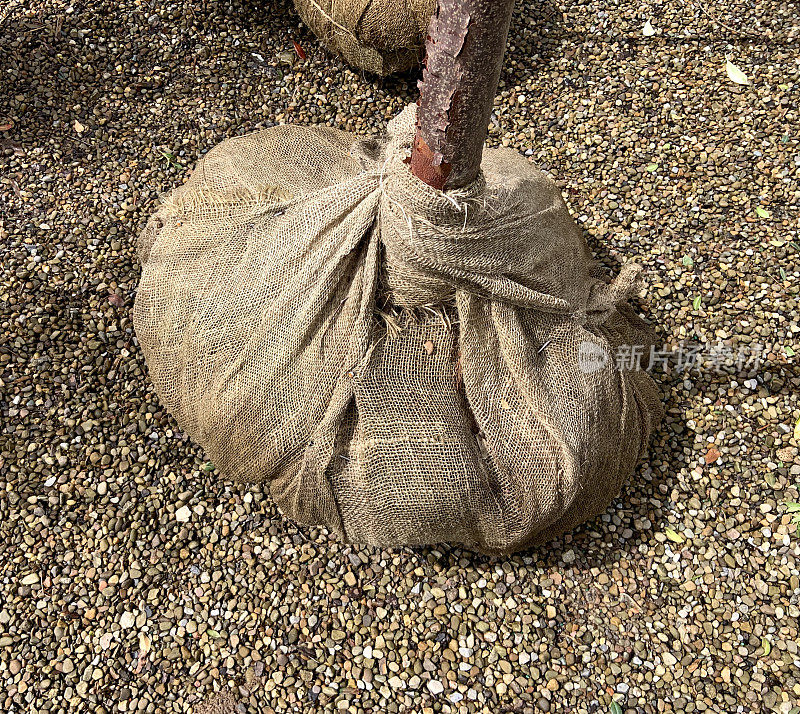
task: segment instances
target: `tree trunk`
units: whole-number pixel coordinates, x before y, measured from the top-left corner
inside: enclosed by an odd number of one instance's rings
[[[412,151],[411,171],[426,183],[438,189],[463,187],[478,176],[482,153],[502,65],[514,0],[440,0],[431,22],[426,46],[427,56],[420,89],[421,93],[417,133]]]

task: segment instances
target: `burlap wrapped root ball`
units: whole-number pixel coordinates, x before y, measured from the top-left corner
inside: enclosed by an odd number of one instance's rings
[[[295,0],[295,7],[305,23],[330,50],[344,58],[349,64],[370,72],[385,75],[410,69],[421,61],[430,19],[436,7],[436,0]]]
[[[202,159],[188,181],[165,201],[139,238],[142,273],[134,312],[135,328],[159,396],[184,430],[203,447],[224,476],[265,485],[284,514],[301,523],[324,525],[346,540],[383,546],[452,542],[490,553],[507,553],[547,539],[606,509],[641,457],[660,412],[657,390],[645,370],[620,370],[613,355],[619,345],[650,345],[650,332],[623,302],[636,288],[637,269],[628,265],[610,285],[599,278],[585,242],[554,184],[523,157],[510,149],[486,149],[480,178],[465,189],[442,194],[414,178],[405,162],[414,132],[416,110],[412,105],[390,123],[385,138],[377,142],[325,127],[279,126],[223,142]]]

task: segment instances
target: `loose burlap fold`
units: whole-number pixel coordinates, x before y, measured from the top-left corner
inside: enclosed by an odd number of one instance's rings
[[[302,19],[329,49],[343,57],[349,64],[373,73],[385,75],[410,69],[421,61],[429,22],[436,6],[436,0],[295,0],[295,6]]]
[[[138,244],[143,268],[134,313],[135,328],[159,396],[184,430],[203,446],[224,476],[264,484],[285,514],[304,524],[322,524],[348,540],[384,546],[455,541],[491,554],[509,552],[549,538],[604,510],[641,457],[660,412],[657,389],[645,371],[620,369],[613,357],[619,345],[650,345],[650,333],[623,303],[637,286],[637,269],[627,265],[610,285],[599,278],[584,239],[552,181],[512,149],[486,149],[480,178],[463,190],[443,193],[421,183],[404,164],[414,132],[416,109],[412,105],[390,123],[383,140],[366,140],[326,127],[279,126],[223,142],[202,159],[188,181],[169,196],[146,226]]]

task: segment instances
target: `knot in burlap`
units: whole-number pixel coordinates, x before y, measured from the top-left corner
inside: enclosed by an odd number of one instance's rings
[[[373,73],[384,75],[407,70],[419,63],[422,57],[428,24],[435,8],[435,0],[295,0],[295,6],[302,19],[330,50],[342,56],[349,64]]]
[[[365,173],[377,173],[380,178],[380,235],[384,250],[384,268],[394,304],[409,308],[435,305],[453,300],[458,288],[530,309],[572,315],[581,322],[602,322],[617,304],[628,300],[639,289],[640,267],[628,263],[611,285],[593,278],[595,271],[584,238],[570,216],[556,185],[516,151],[488,150],[479,177],[468,186],[444,193],[428,186],[412,175],[405,164],[415,132],[416,109],[410,107],[391,122],[384,148],[374,141],[356,142],[350,152],[360,158]]]
[[[206,155],[185,185],[173,192],[150,221],[139,242],[143,269],[134,315],[137,334],[160,397],[186,431],[202,445],[222,473],[244,481],[264,481],[283,512],[303,523],[325,525],[346,539],[384,546],[452,541],[492,553],[510,552],[562,532],[605,508],[642,455],[661,410],[655,386],[645,371],[620,369],[613,358],[620,345],[649,347],[652,335],[623,302],[637,287],[638,268],[627,265],[611,284],[601,280],[585,242],[553,182],[515,151],[487,148],[479,179],[461,191],[442,193],[419,182],[405,164],[416,121],[413,105],[390,123],[385,137],[370,141],[324,127],[280,126],[224,142]]]

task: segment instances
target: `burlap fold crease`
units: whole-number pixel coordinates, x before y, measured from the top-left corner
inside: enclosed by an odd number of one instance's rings
[[[280,126],[223,142],[202,159],[188,181],[165,200],[141,235],[139,249],[143,268],[134,313],[136,332],[160,398],[184,430],[204,448],[223,475],[249,482],[263,482],[285,514],[301,523],[324,525],[348,540],[383,546],[453,542],[490,553],[507,553],[547,539],[604,510],[636,465],[661,414],[658,392],[646,371],[621,369],[614,359],[619,346],[635,345],[646,355],[652,334],[624,303],[638,285],[638,268],[626,265],[610,285],[603,280],[555,185],[522,156],[508,149],[486,149],[480,178],[465,189],[444,194],[419,182],[404,163],[414,133],[415,106],[395,117],[381,140],[364,140],[327,127]]]

